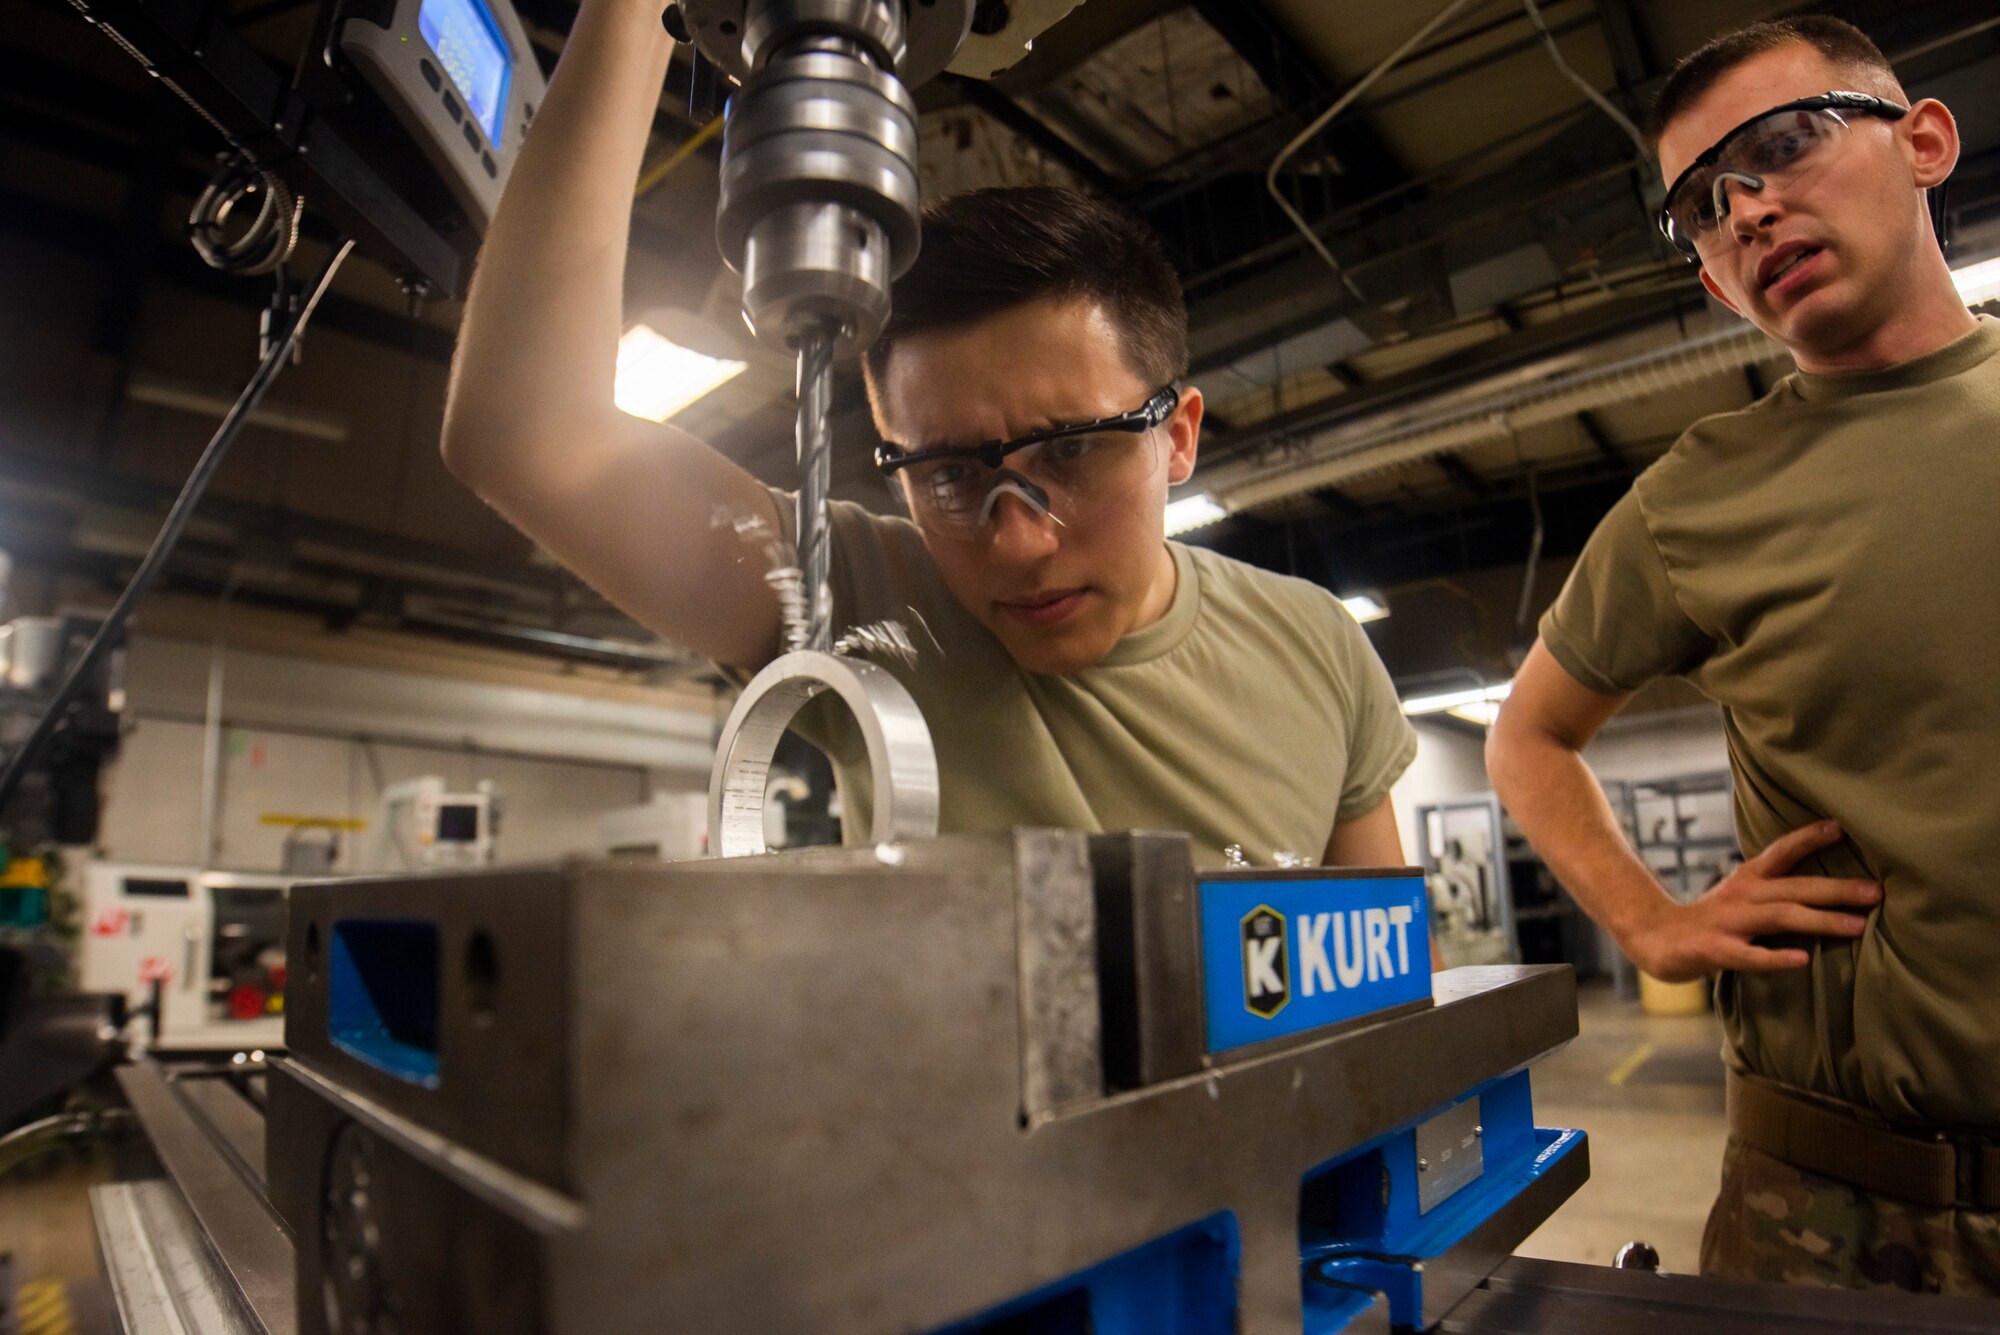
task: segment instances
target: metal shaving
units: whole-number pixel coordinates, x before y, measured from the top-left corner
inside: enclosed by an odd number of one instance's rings
[[[913,668],[917,658],[917,650],[909,634],[900,622],[890,619],[850,629],[833,642],[830,651],[837,655],[868,656],[895,659]]]
[[[769,567],[763,578],[777,596],[781,615],[781,639],[788,653],[809,648],[812,623],[803,571],[768,519],[755,515],[745,515],[717,505],[711,513],[711,528],[730,528],[742,542],[759,550]],[[919,652],[909,632],[899,620],[887,619],[848,630],[829,646],[833,654],[894,659],[914,668]],[[907,609],[942,655],[942,647],[920,613],[912,606]],[[821,586],[822,613],[830,612],[830,588]]]
[[[803,572],[796,566],[786,565],[770,569],[765,576],[765,581],[776,593],[780,606],[782,639],[788,651],[796,651],[806,648],[809,637],[809,628]]]
[[[764,580],[778,596],[781,618],[781,640],[789,652],[805,648],[810,632],[810,621],[807,612],[803,573],[768,519],[754,514],[745,515],[718,504],[711,512],[711,528],[732,530],[742,542],[759,550],[768,566]]]

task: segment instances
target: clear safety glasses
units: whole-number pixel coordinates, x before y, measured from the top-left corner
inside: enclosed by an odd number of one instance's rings
[[[1096,506],[1115,499],[1145,479],[1157,462],[1145,435],[1170,419],[1178,403],[1178,391],[1171,386],[1161,389],[1137,410],[1097,420],[1046,428],[1012,440],[904,451],[887,443],[876,447],[875,464],[886,477],[902,477],[914,521],[926,530],[953,537],[975,538],[988,533],[1001,498],[1012,495],[1032,511],[1065,527],[1086,516]]]
[[[1838,149],[1854,116],[1873,116],[1895,121],[1907,114],[1908,109],[1872,95],[1849,91],[1834,91],[1782,104],[1736,127],[1692,162],[1671,184],[1658,220],[1661,231],[1689,261],[1699,263],[1698,245],[1714,235],[1731,212],[1730,182],[1755,193],[1771,185],[1791,185],[1824,164]]]

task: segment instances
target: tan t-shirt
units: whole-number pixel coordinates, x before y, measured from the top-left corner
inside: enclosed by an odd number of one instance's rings
[[[1199,865],[1218,866],[1233,843],[1260,866],[1282,851],[1318,861],[1336,823],[1374,810],[1415,755],[1416,735],[1403,716],[1391,681],[1360,627],[1327,589],[1170,541],[1178,579],[1174,601],[1161,620],[1120,640],[1105,663],[1069,675],[1038,675],[1018,667],[995,637],[952,598],[911,523],[833,501],[831,571],[836,632],[893,617],[903,622],[920,652],[914,667],[878,657],[912,693],[933,733],[940,771],[940,829],[945,833],[1029,826],[1105,831],[1140,829],[1186,831]],[[798,730],[828,750],[839,776],[847,830],[857,838],[869,827],[866,753],[844,710],[823,697],[802,714]],[[790,541],[794,498],[774,492]]]
[[[1697,421],[1608,514],[1540,630],[1552,654],[1581,684],[1604,693],[1630,692],[1657,675],[1683,675],[1722,706],[1732,764],[1739,840],[1749,856],[1792,829],[1832,816],[1846,837],[1799,872],[1880,880],[1885,899],[1857,941],[1809,938],[1813,962],[1803,971],[1724,974],[1717,992],[1731,1058],[1753,1073],[1855,1103],[1890,1118],[2000,1129],[2000,321],[1983,317],[1977,330],[1932,354],[1889,370],[1833,376],[1791,375],[1751,408]]]

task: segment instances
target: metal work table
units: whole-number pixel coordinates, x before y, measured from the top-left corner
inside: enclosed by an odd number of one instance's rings
[[[163,1068],[148,1062],[122,1070],[119,1079],[167,1176],[115,1183],[91,1189],[100,1245],[125,1335],[292,1335],[292,1244],[264,1194],[262,1163],[263,1115],[252,1096],[212,1070]],[[1846,1331],[1946,1335],[2000,1331],[2000,1303],[1811,1289],[1652,1273],[1515,1257],[1505,1261],[1444,1318],[1437,1335],[1532,1335],[1589,1330],[1600,1335],[1782,1335]]]
[[[479,1335],[774,1334],[1155,1335],[1165,1328],[1256,1335],[1553,1331],[2000,1331],[2000,1304],[1803,1290],[1509,1259],[1514,1249],[1588,1177],[1587,1135],[1536,1124],[1529,1082],[1534,1063],[1577,1036],[1574,977],[1560,965],[1424,970],[1421,881],[1409,870],[1194,871],[1182,836],[1028,831],[651,866],[588,861],[295,887],[288,922],[287,1054],[264,1063],[136,1063],[117,1075],[161,1172],[96,1189],[93,1205],[122,1324],[131,1335],[341,1335],[476,1331]]]

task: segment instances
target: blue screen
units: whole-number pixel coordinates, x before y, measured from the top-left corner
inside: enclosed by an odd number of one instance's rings
[[[492,17],[481,0],[422,0],[419,12],[419,32],[462,95],[466,105],[495,147],[501,145],[501,122],[511,70],[510,56]]]

